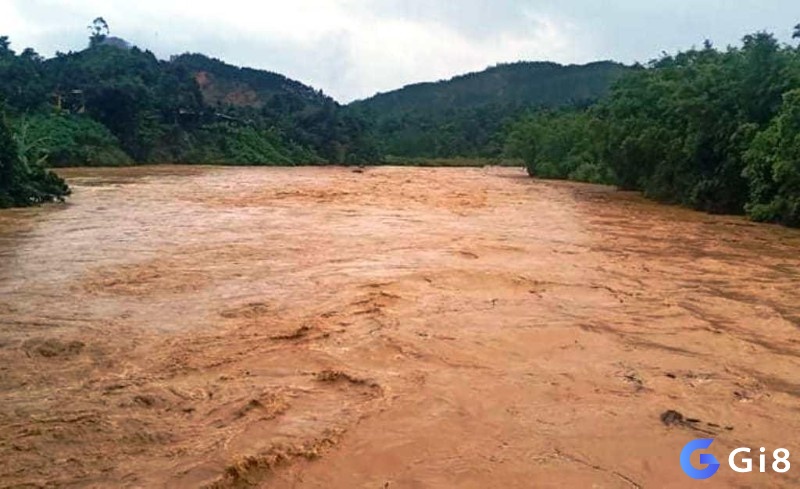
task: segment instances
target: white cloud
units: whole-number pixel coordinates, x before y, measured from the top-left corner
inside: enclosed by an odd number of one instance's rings
[[[526,33],[499,33],[495,36],[477,40],[442,23],[386,19],[379,21],[366,23],[350,31],[350,59],[361,61],[350,65],[338,88],[343,91],[349,86],[357,87],[356,95],[370,95],[375,91],[385,91],[413,82],[446,78],[469,71],[475,71],[497,63],[525,59],[555,59],[566,62],[578,60],[583,57],[578,48],[570,42],[571,26],[567,24],[560,24],[550,18],[530,18],[529,29]]]

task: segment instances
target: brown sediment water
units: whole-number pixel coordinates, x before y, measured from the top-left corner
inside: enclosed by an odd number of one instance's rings
[[[0,212],[0,486],[368,488],[689,487],[677,460],[682,447],[694,438],[716,438],[712,450],[723,466],[706,487],[797,487],[800,472],[736,474],[727,467],[727,454],[737,446],[758,448],[800,450],[800,232],[656,204],[605,187],[531,180],[517,169],[370,168],[361,173],[344,168],[222,168],[162,167],[64,170],[75,191],[68,204]]]

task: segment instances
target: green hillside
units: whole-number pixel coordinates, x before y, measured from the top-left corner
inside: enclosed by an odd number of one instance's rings
[[[334,100],[320,91],[279,74],[268,71],[237,67],[201,54],[183,54],[169,60],[172,66],[189,74],[195,82],[205,106],[223,111],[225,120],[231,116],[240,122],[260,121],[272,131],[277,131],[293,143],[312,150],[318,157],[319,162],[340,163],[354,163],[371,162],[380,158],[366,122],[345,110]],[[312,159],[298,163],[314,163]]]
[[[366,124],[347,113],[331,98],[312,88],[277,74],[258,70],[238,68],[198,54],[181,55],[165,61],[120,39],[95,32],[88,48],[77,52],[61,53],[46,60],[30,48],[18,53],[12,50],[8,37],[0,37],[0,102],[4,103],[12,127],[26,127],[47,154],[50,165],[119,165],[135,163],[161,163],[270,164],[359,163],[377,159],[378,155],[369,137]]]
[[[267,105],[278,106],[284,105],[302,108],[308,106],[320,106],[332,102],[331,98],[308,86],[279,74],[267,71],[234,66],[217,59],[193,52],[171,58],[171,64],[191,73],[198,85],[205,103],[212,106],[229,106],[261,108]]]
[[[392,92],[380,94],[366,100],[354,102],[347,108],[373,121],[376,133],[386,154],[395,156],[420,157],[484,156],[497,155],[502,147],[502,129],[511,121],[530,109],[588,105],[605,96],[614,82],[631,69],[622,64],[607,62],[565,66],[546,62],[520,62],[499,65],[478,73],[467,74],[444,81],[411,85]]]

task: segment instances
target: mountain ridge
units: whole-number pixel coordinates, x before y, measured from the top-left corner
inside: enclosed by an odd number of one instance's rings
[[[492,75],[499,71],[509,68],[526,67],[524,68],[537,67],[542,67],[568,69],[574,69],[589,68],[600,65],[613,65],[625,69],[629,69],[634,67],[609,59],[580,63],[576,63],[562,64],[554,61],[538,60],[523,60],[511,62],[502,62],[491,65],[481,70],[465,72],[437,80],[425,81],[410,83],[401,87],[382,92],[380,91],[370,96],[352,101],[344,105],[356,105],[376,99],[394,95],[400,92],[450,84],[455,84],[469,79],[478,76]]]
[[[498,157],[502,152],[502,134],[510,121],[528,111],[589,105],[606,96],[614,83],[621,77],[636,68],[612,61],[598,61],[585,64],[564,65],[547,61],[522,61],[494,65],[482,71],[462,74],[443,81],[418,83],[349,104],[346,108],[373,122],[376,139],[380,141],[385,155],[413,158],[433,158],[465,156]]]
[[[333,98],[326,95],[321,90],[271,70],[246,67],[228,63],[220,59],[200,53],[185,53],[170,57],[169,62],[193,72],[201,91],[206,90],[203,94],[208,103],[215,103],[224,101],[225,97],[215,93],[210,88],[214,81],[235,78],[238,84],[246,85],[256,96],[256,100],[241,101],[231,98],[231,105],[260,108],[266,105],[270,96],[282,93],[290,93],[316,103],[337,102]]]

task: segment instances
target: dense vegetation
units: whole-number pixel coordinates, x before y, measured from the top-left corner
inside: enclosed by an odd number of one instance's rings
[[[45,169],[42,164],[46,155],[38,140],[31,139],[27,130],[27,126],[23,125],[20,131],[15,133],[9,126],[4,116],[0,112],[0,208],[31,205],[60,199],[69,194],[69,189],[63,180],[53,173]]]
[[[620,64],[609,62],[599,62],[581,66],[566,66],[545,62],[520,62],[499,65],[479,73],[473,73],[434,83],[424,83],[413,85],[351,104],[348,109],[374,122],[376,135],[384,154],[399,157],[447,158],[457,156],[497,157],[502,153],[504,129],[527,110],[534,108],[556,108],[566,106],[586,106],[606,95],[612,83],[631,69]]]
[[[800,226],[800,49],[782,45],[770,34],[758,33],[744,37],[742,46],[719,51],[707,42],[702,49],[693,49],[653,61],[645,68],[627,74],[615,84],[608,98],[589,108],[530,114],[515,123],[509,133],[506,143],[506,154],[523,158],[531,175],[549,178],[563,178],[616,184],[625,189],[641,190],[648,196],[665,202],[676,203],[711,212],[728,213],[746,213],[754,219]]]
[[[96,19],[88,48],[79,52],[59,53],[52,59],[44,59],[30,48],[15,54],[7,37],[0,37],[0,99],[5,101],[12,125],[28,124],[32,133],[47,137],[43,140],[53,165],[116,165],[155,162],[271,164],[360,163],[379,158],[365,123],[320,92],[279,75],[263,71],[237,68],[201,55],[181,55],[166,62],[118,38],[108,37],[108,26],[100,19]]]
[[[192,74],[201,94],[205,107],[214,107],[224,123],[238,122],[257,129],[271,141],[275,149],[281,152],[283,159],[304,163],[362,163],[375,161],[380,157],[366,121],[345,110],[331,98],[307,86],[275,73],[232,66],[200,54],[185,54],[171,59],[171,65]],[[230,162],[238,162],[234,156]]]

